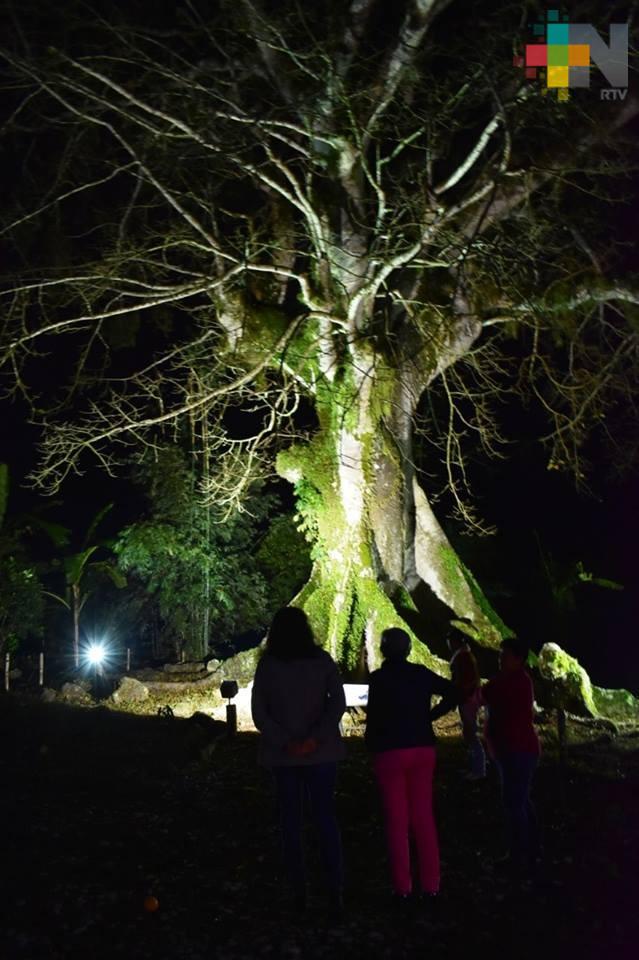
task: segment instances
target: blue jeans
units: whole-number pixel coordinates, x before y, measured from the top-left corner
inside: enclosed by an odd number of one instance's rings
[[[515,752],[501,755],[495,760],[501,782],[502,798],[507,819],[510,856],[513,867],[524,868],[531,864],[539,850],[539,833],[537,819],[530,797],[531,786],[538,761],[538,756],[534,754]]]
[[[284,864],[288,878],[295,892],[303,892],[305,885],[305,873],[303,843],[303,815],[304,799],[308,798],[313,819],[320,839],[322,856],[330,889],[336,892],[341,890],[343,879],[341,840],[335,812],[335,789],[337,770],[337,763],[319,763],[307,765],[277,766],[273,768],[279,804],[281,834]]]

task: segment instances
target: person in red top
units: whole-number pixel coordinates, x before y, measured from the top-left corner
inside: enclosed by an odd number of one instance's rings
[[[537,821],[530,797],[532,783],[540,752],[540,744],[533,722],[534,689],[531,677],[525,669],[529,647],[520,639],[513,637],[502,641],[499,674],[481,688],[482,699],[488,708],[486,735],[490,755],[495,762],[500,776],[502,795],[509,831],[509,861],[513,874],[520,878],[533,866],[538,852],[538,832]]]
[[[486,761],[484,749],[478,733],[477,717],[480,706],[480,676],[476,660],[468,644],[466,635],[457,628],[452,627],[447,638],[448,646],[452,655],[450,660],[451,680],[456,689],[459,700],[458,710],[462,724],[462,735],[468,750],[470,769],[466,774],[467,780],[477,780],[485,778],[486,768]]]

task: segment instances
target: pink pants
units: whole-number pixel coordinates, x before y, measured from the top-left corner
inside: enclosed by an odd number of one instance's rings
[[[412,882],[410,866],[409,833],[413,835],[416,845],[421,886],[424,892],[433,893],[439,891],[440,873],[438,841],[432,806],[432,783],[435,764],[435,747],[418,747],[385,751],[376,755],[374,759],[374,769],[383,802],[387,843],[394,891],[402,896],[412,891]]]

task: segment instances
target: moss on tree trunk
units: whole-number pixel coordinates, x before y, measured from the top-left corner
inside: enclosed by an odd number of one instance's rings
[[[290,447],[278,455],[278,472],[295,486],[299,523],[312,544],[313,571],[309,581],[293,602],[304,608],[321,643],[347,671],[355,671],[364,661],[370,669],[379,663],[379,639],[384,628],[401,626],[413,636],[413,658],[445,674],[448,665],[429,651],[427,636],[416,636],[399,611],[421,580],[426,582],[454,616],[470,618],[477,641],[494,647],[507,630],[453,550],[415,480],[412,465],[407,461],[401,437],[393,432],[388,398],[393,396],[392,371],[385,369],[381,384],[370,363],[364,381],[354,382],[353,375],[322,384],[317,397],[319,429],[310,441]]]

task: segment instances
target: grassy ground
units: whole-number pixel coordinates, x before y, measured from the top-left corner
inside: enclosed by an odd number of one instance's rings
[[[536,780],[535,799],[544,829],[546,862],[538,887],[523,894],[513,891],[490,865],[502,851],[499,797],[494,777],[473,786],[462,782],[463,748],[454,727],[443,727],[438,750],[436,801],[443,865],[443,891],[435,918],[398,917],[390,904],[378,805],[362,740],[350,739],[347,759],[342,765],[338,800],[348,874],[346,919],[337,927],[327,925],[318,888],[308,916],[300,920],[289,913],[279,880],[275,815],[268,775],[256,766],[256,737],[247,733],[207,748],[209,734],[192,721],[133,716],[101,709],[82,709],[3,698],[0,702],[0,746],[5,774],[0,800],[5,908],[3,960],[166,958],[333,958],[439,956],[451,959],[481,956],[630,958],[639,955],[639,829],[639,737],[630,734],[614,739],[570,726],[567,775],[560,776],[552,727],[544,730],[545,755]],[[157,913],[144,912],[144,897],[151,892],[160,901]],[[317,854],[309,841],[309,868],[318,877]]]

